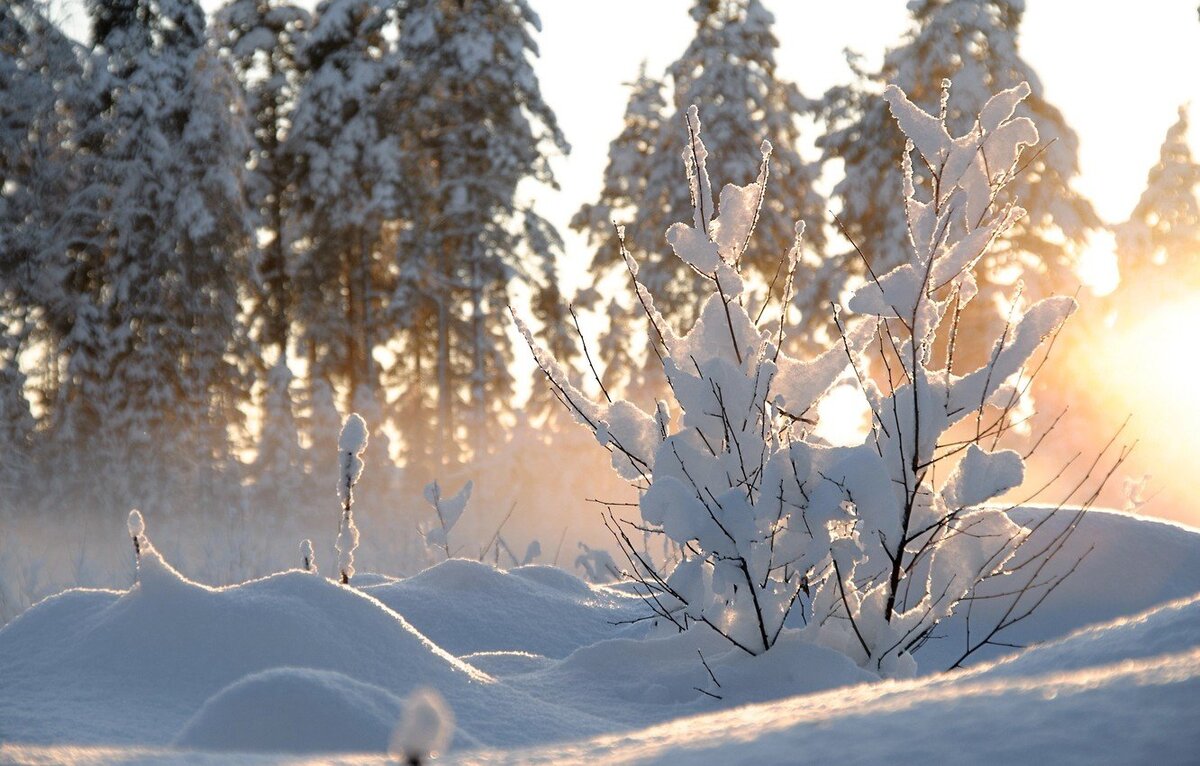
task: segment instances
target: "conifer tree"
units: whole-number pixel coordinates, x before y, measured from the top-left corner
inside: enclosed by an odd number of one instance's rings
[[[902,173],[895,159],[905,147],[904,135],[895,127],[879,94],[885,85],[897,85],[916,103],[935,113],[942,107],[953,130],[967,130],[990,94],[1028,81],[1032,95],[1018,107],[1018,115],[1033,119],[1041,130],[1042,145],[1028,148],[1000,202],[1018,199],[1027,213],[1004,243],[999,243],[980,265],[978,279],[981,300],[996,307],[1018,276],[1025,281],[1025,298],[1037,299],[1058,291],[1072,292],[1079,281],[1073,271],[1079,246],[1100,223],[1090,203],[1070,187],[1078,171],[1078,138],[1057,108],[1046,101],[1039,78],[1019,52],[1017,37],[1024,10],[1024,0],[917,0],[909,4],[913,25],[899,45],[889,51],[879,72],[866,72],[853,54],[849,62],[860,81],[828,90],[821,105],[828,132],[817,141],[825,162],[840,160],[845,174],[832,193],[845,234],[864,254],[847,244],[827,258],[819,270],[800,281],[809,285],[797,308],[823,326],[829,323],[827,306],[847,288],[847,277],[868,278],[867,260],[876,274],[884,273],[907,259],[909,238],[903,211],[892,203],[902,187]],[[960,337],[961,353],[977,357],[985,352],[982,339],[991,337],[1004,318],[998,312],[977,312],[978,321],[991,327],[964,327]],[[943,101],[943,79],[952,81],[953,94],[948,104]]]
[[[771,144],[769,182],[761,200],[754,241],[742,244],[744,267],[761,278],[771,279],[794,243],[796,221],[806,222],[805,251],[818,255],[824,247],[825,202],[813,188],[817,170],[798,155],[799,129],[797,118],[810,109],[795,84],[777,76],[774,53],[779,44],[773,32],[774,16],[757,0],[697,0],[690,11],[698,32],[684,55],[669,68],[674,91],[675,115],[667,124],[665,150],[677,156],[690,147],[686,115],[693,103],[703,109],[705,142],[713,153],[708,159],[709,172],[726,184],[751,185],[759,175],[760,146],[766,138]],[[673,210],[685,218],[691,207],[691,199],[679,198]],[[644,266],[641,275],[648,278]]]
[[[313,27],[297,54],[308,75],[299,95],[286,151],[296,173],[298,232],[295,315],[302,318],[298,331],[299,350],[307,358],[310,387],[320,378],[352,397],[360,387],[375,392],[380,384],[373,353],[382,341],[381,309],[390,291],[386,263],[379,248],[382,222],[394,213],[399,172],[398,142],[380,122],[379,95],[388,77],[384,29],[387,17],[372,0],[325,0],[317,6]]]
[[[549,268],[558,245],[557,233],[516,192],[523,179],[553,184],[547,152],[568,150],[551,109],[543,102],[531,60],[538,50],[532,34],[541,27],[538,17],[524,0],[418,0],[402,8],[396,58],[398,75],[388,102],[401,125],[406,161],[406,211],[412,227],[406,238],[411,245],[400,256],[402,273],[420,275],[418,285],[428,298],[427,309],[410,315],[421,323],[408,328],[433,336],[434,358],[431,362],[437,400],[435,455],[441,464],[456,464],[463,449],[487,450],[489,424],[511,407],[512,383],[509,367],[512,355],[504,320],[511,282],[516,279],[541,290],[553,283]]]
[[[665,316],[690,324],[699,308],[694,299],[699,284],[697,276],[672,256],[663,234],[672,223],[689,217],[692,205],[686,189],[675,182],[681,163],[694,167],[697,158],[688,156],[690,142],[686,113],[691,104],[700,106],[704,115],[705,143],[713,150],[709,170],[721,183],[752,184],[759,175],[760,147],[765,139],[771,143],[770,179],[758,214],[760,237],[746,244],[742,267],[764,285],[779,271],[781,259],[792,247],[797,219],[807,222],[806,251],[812,259],[823,250],[824,201],[813,189],[816,170],[798,154],[799,116],[810,108],[794,84],[777,76],[774,52],[779,43],[773,32],[774,16],[757,0],[695,0],[689,13],[697,26],[695,36],[685,53],[667,69],[673,97],[670,106],[663,104],[660,83],[642,73],[632,87],[624,131],[610,147],[604,187],[598,203],[583,206],[571,224],[588,232],[596,250],[593,273],[624,268],[613,236],[612,221],[629,222],[627,244],[641,266],[639,275]]]
[[[236,83],[207,38],[203,11],[192,0],[96,0],[91,7],[98,54],[73,94],[80,112],[76,155],[79,180],[59,224],[66,250],[56,253],[71,289],[69,320],[61,346],[65,369],[58,426],[79,452],[91,437],[105,438],[122,449],[112,452],[88,448],[102,463],[163,470],[163,480],[153,484],[169,498],[172,475],[198,482],[200,490],[216,487],[216,472],[230,469],[232,461],[228,424],[238,424],[247,384],[235,359],[244,357],[244,333],[240,313],[252,224],[241,191],[246,140]],[[128,492],[152,492],[152,486],[126,471],[107,471]]]
[[[294,173],[283,150],[302,75],[297,60],[298,45],[310,20],[308,11],[281,0],[231,0],[217,15],[222,52],[241,84],[252,140],[247,161],[245,192],[261,242],[253,282],[253,301],[249,319],[256,344],[253,362],[262,376],[262,427],[257,446],[256,477],[261,493],[287,507],[300,467],[300,453],[291,395],[293,379],[288,363],[291,323],[292,286],[288,271],[294,267],[291,246],[295,228],[292,214]]]
[[[1168,130],[1161,148],[1159,161],[1149,170],[1146,188],[1127,221],[1117,227],[1118,255],[1122,282],[1137,282],[1169,273],[1171,281],[1184,280],[1193,283],[1200,278],[1200,246],[1200,165],[1193,157],[1187,138],[1189,122],[1186,107],[1180,107],[1177,120]]]
[[[571,220],[572,228],[587,234],[589,243],[595,250],[591,266],[592,275],[600,277],[613,267],[618,246],[614,234],[614,223],[626,226],[626,235],[630,246],[636,253],[650,253],[662,247],[664,226],[655,227],[646,220],[662,221],[671,214],[671,196],[668,192],[678,173],[679,158],[664,158],[658,155],[657,148],[663,136],[666,105],[663,82],[648,75],[644,61],[636,80],[628,84],[630,91],[623,119],[624,129],[611,143],[601,191],[597,202],[584,204]]]
[[[29,395],[39,396],[44,410],[53,396],[52,354],[43,354],[37,389],[33,390],[21,365],[22,352],[35,344],[56,347],[66,300],[59,270],[47,258],[54,245],[53,222],[69,191],[71,165],[67,151],[71,122],[60,92],[80,71],[80,48],[47,18],[44,5],[36,0],[15,0],[0,7],[0,454],[0,488],[13,488],[31,466],[35,423]]]

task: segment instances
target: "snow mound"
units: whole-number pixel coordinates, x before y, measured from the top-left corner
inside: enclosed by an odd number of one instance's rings
[[[840,653],[801,640],[798,631],[785,631],[770,653],[753,658],[710,630],[692,630],[654,638],[605,640],[580,649],[565,659],[541,670],[507,679],[512,685],[538,698],[593,715],[605,715],[629,727],[703,711],[879,680]]]
[[[461,656],[460,658],[475,667],[499,678],[526,673],[545,668],[554,664],[555,660],[543,656],[517,651],[496,651],[492,652],[479,652]]]
[[[516,651],[562,659],[576,649],[605,639],[637,633],[640,629],[614,624],[648,614],[648,610],[639,598],[601,586],[590,586],[569,573],[543,566],[525,567],[505,572],[483,563],[462,559],[448,559],[406,580],[362,588],[365,592],[398,612],[440,646],[458,656],[481,652]]]
[[[565,714],[516,692],[436,646],[398,614],[360,591],[296,569],[226,588],[210,588],[184,579],[149,546],[142,554],[140,582],[128,591],[70,591],[42,602],[0,630],[0,718],[6,737],[28,742],[123,743],[158,745],[171,741],[193,714],[214,695],[248,676],[281,667],[327,671],[379,687],[400,698],[425,685],[441,691],[465,730],[489,745],[528,744],[604,728],[600,722]],[[264,685],[257,681],[237,693],[260,693]]]
[[[1200,745],[1200,648],[1186,653],[1062,673],[981,681],[963,677],[951,683],[931,683],[930,679],[877,683],[676,720],[635,732],[600,737],[572,745],[504,752],[471,751],[458,761],[463,764],[748,764],[794,763],[800,753],[806,763],[871,764],[891,763],[900,752],[906,762],[1000,764],[1019,762],[1067,764],[1126,763],[1193,764]]]
[[[177,747],[225,751],[311,753],[346,751],[386,751],[390,734],[399,718],[402,704],[399,699],[380,687],[361,682],[336,672],[291,668],[277,668],[246,677],[223,689],[207,701],[185,726],[175,741]]]
[[[1076,571],[1051,593],[1037,610],[1002,634],[1003,642],[1024,646],[1055,640],[1087,626],[1102,624],[1200,593],[1200,532],[1178,524],[1114,511],[1090,510],[1045,573],[1047,578],[1070,567],[1082,558]],[[937,628],[937,639],[930,642],[917,654],[922,672],[934,672],[949,668],[963,651],[966,640],[965,610],[961,610]],[[973,609],[973,632],[989,624],[1007,604],[1006,600],[977,601]],[[989,661],[1013,653],[1010,647],[986,647],[968,659],[967,665]],[[1062,510],[1036,534],[1045,541],[1070,520],[1071,510]],[[1045,516],[1047,509],[1023,508],[1009,513],[1016,522],[1029,526]]]
[[[1120,619],[1107,624],[1087,627],[1056,641],[1031,647],[1016,655],[973,670],[978,675],[991,677],[1029,675],[1087,668],[1092,666],[1187,652],[1200,645],[1200,593],[1191,597],[1167,604],[1134,616]]]

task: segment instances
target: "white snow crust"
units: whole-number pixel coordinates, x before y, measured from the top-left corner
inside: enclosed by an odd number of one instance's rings
[[[588,585],[562,570],[538,566],[503,572],[477,562],[451,559],[404,581],[364,575],[362,588],[349,587],[298,569],[219,589],[185,580],[145,541],[138,582],[127,591],[77,589],[46,599],[0,630],[0,763],[288,763],[318,754],[322,763],[384,763],[406,699],[419,689],[436,690],[456,722],[449,752],[439,763],[791,763],[800,753],[811,762],[884,763],[900,752],[925,762],[1190,763],[1200,748],[1200,532],[1119,513],[1093,512],[1086,516],[1063,559],[1091,549],[1073,576],[1008,637],[1030,648],[995,648],[964,670],[938,673],[965,627],[950,619],[920,659],[919,677],[887,682],[789,626],[768,654],[751,658],[711,631],[676,633],[637,619],[649,612],[625,587]],[[1050,511],[1033,508],[1012,512],[1014,523],[1032,524]]]

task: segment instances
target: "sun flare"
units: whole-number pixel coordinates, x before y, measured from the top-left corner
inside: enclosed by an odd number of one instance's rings
[[[1096,328],[1095,339],[1073,352],[1070,375],[1089,382],[1083,385],[1098,416],[1090,423],[1098,439],[1105,428],[1109,434],[1126,416],[1130,416],[1129,435],[1140,440],[1127,474],[1152,473],[1152,485],[1184,498],[1190,494],[1186,485],[1192,481],[1200,448],[1200,399],[1194,391],[1200,376],[1200,362],[1196,355],[1195,329],[1200,322],[1200,296],[1185,295],[1173,300],[1158,297],[1125,298],[1110,327]],[[1185,519],[1163,507],[1153,511],[1196,523],[1193,515]]]

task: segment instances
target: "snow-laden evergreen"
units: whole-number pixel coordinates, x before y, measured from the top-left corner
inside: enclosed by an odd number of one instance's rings
[[[1016,280],[1024,280],[1026,298],[1038,299],[1057,291],[1073,292],[1079,281],[1073,270],[1081,246],[1100,223],[1089,202],[1071,187],[1078,174],[1078,138],[1058,109],[1045,98],[1041,81],[1019,51],[1018,36],[1025,0],[916,0],[908,4],[913,24],[900,43],[886,53],[880,71],[866,72],[857,56],[849,57],[857,82],[827,91],[821,109],[828,131],[817,140],[824,163],[840,163],[844,173],[831,194],[845,232],[839,252],[834,253],[803,281],[797,308],[822,320],[822,311],[857,279],[868,278],[864,257],[879,275],[907,261],[910,247],[904,210],[893,204],[904,183],[897,159],[904,145],[904,135],[896,129],[879,94],[886,84],[897,85],[925,110],[936,114],[942,107],[942,80],[954,82],[954,96],[945,107],[948,124],[958,133],[968,130],[991,94],[1027,82],[1032,90],[1018,113],[1037,122],[1042,143],[1029,149],[1007,183],[1001,203],[1018,200],[1028,214],[987,254],[977,274],[982,303],[997,309],[965,317],[959,355],[975,364],[983,361],[987,350],[984,341],[999,332],[1003,324],[1002,307]],[[845,238],[862,250],[862,256]]]
[[[263,507],[291,507],[296,500],[301,462],[293,405],[293,378],[288,365],[294,287],[289,273],[295,266],[292,248],[294,236],[295,175],[284,150],[302,76],[298,60],[299,41],[311,20],[307,10],[279,0],[231,0],[217,12],[215,31],[222,53],[240,82],[251,139],[246,164],[244,191],[258,234],[258,250],[250,293],[253,299],[247,320],[257,345],[250,360],[261,376],[262,423],[257,445],[256,503]]]
[[[1145,189],[1128,220],[1117,227],[1118,260],[1122,281],[1140,282],[1164,271],[1170,273],[1169,281],[1192,279],[1200,263],[1200,164],[1195,160],[1188,142],[1189,121],[1186,107],[1180,107],[1177,120],[1168,130],[1161,147],[1159,161],[1149,170]]]
[[[296,178],[297,252],[294,274],[297,290],[294,309],[303,319],[296,342],[307,363],[311,386],[319,379],[352,393],[362,386],[374,392],[378,387],[378,370],[372,353],[383,340],[379,318],[387,292],[387,265],[378,246],[383,221],[395,214],[400,168],[399,142],[380,114],[380,94],[390,77],[385,56],[388,46],[383,30],[387,18],[377,4],[370,0],[325,0],[317,6],[311,31],[305,35],[297,55],[308,74],[299,92],[285,152]]]
[[[470,0],[460,3],[424,0],[402,6],[396,55],[400,69],[388,97],[405,142],[406,205],[412,225],[399,256],[401,277],[417,281],[404,289],[424,293],[423,311],[407,316],[408,325],[419,327],[433,349],[433,358],[414,370],[407,359],[401,372],[411,381],[427,376],[436,380],[436,432],[433,439],[436,462],[455,467],[464,451],[487,452],[496,418],[508,411],[512,399],[511,348],[501,316],[510,301],[510,285],[517,280],[537,289],[553,289],[555,255],[561,249],[558,235],[517,190],[523,180],[554,184],[547,155],[568,149],[551,109],[543,100],[532,64],[540,20],[525,0]]]
[[[286,359],[290,334],[291,286],[288,273],[293,261],[289,254],[295,234],[291,212],[294,176],[283,149],[302,77],[297,53],[303,33],[312,20],[304,8],[279,0],[231,0],[217,14],[217,28],[223,52],[241,83],[245,100],[245,111],[253,135],[245,183],[248,202],[256,215],[255,226],[269,237],[258,260],[256,301],[253,316],[261,343],[272,348],[277,357]]]
[[[262,426],[256,445],[257,451],[253,466],[255,476],[254,493],[259,507],[290,508],[301,498],[305,483],[303,457],[293,403],[297,388],[294,384],[294,377],[284,357],[280,357],[267,371],[261,412]]]
[[[80,72],[82,53],[47,17],[45,6],[32,0],[18,0],[0,7],[0,280],[2,288],[0,331],[0,485],[13,497],[17,484],[32,467],[36,424],[27,389],[45,405],[52,394],[45,380],[32,383],[22,366],[22,354],[40,345],[57,343],[69,296],[61,278],[61,265],[54,262],[55,224],[71,184],[70,136],[73,123],[61,99],[61,89]],[[37,372],[45,372],[50,365],[44,361]]]
[[[591,271],[598,277],[624,267],[613,239],[613,221],[626,225],[627,246],[641,264],[640,276],[667,318],[689,324],[700,307],[694,299],[700,282],[688,266],[670,255],[662,234],[671,223],[687,216],[693,205],[686,188],[677,183],[681,162],[693,172],[697,159],[691,155],[685,116],[690,105],[703,104],[707,145],[714,151],[709,171],[734,183],[749,183],[758,175],[758,148],[764,137],[775,146],[770,169],[772,182],[759,210],[759,238],[744,245],[741,267],[766,284],[784,268],[780,258],[792,245],[795,218],[806,220],[810,234],[803,247],[811,258],[820,253],[824,243],[825,202],[814,189],[816,170],[798,154],[799,118],[810,107],[795,85],[776,74],[774,16],[757,0],[696,0],[689,11],[697,32],[685,52],[667,70],[672,102],[664,103],[661,83],[643,71],[631,90],[623,132],[612,144],[599,201],[582,206],[571,226],[586,232],[596,249]]]
[[[121,497],[168,503],[175,486],[187,486],[210,496],[221,488],[220,475],[232,470],[231,431],[241,424],[249,386],[238,360],[245,358],[246,333],[241,318],[241,291],[247,283],[252,219],[241,192],[247,137],[236,82],[207,38],[202,8],[188,0],[125,4],[98,0],[92,5],[97,48],[85,72],[67,88],[67,97],[78,114],[73,163],[76,184],[56,224],[60,247],[53,254],[55,271],[70,289],[67,305],[53,307],[62,320],[59,348],[63,373],[55,395],[55,437],[64,451],[85,452],[107,488]],[[153,483],[139,478],[147,473],[160,478]]]

